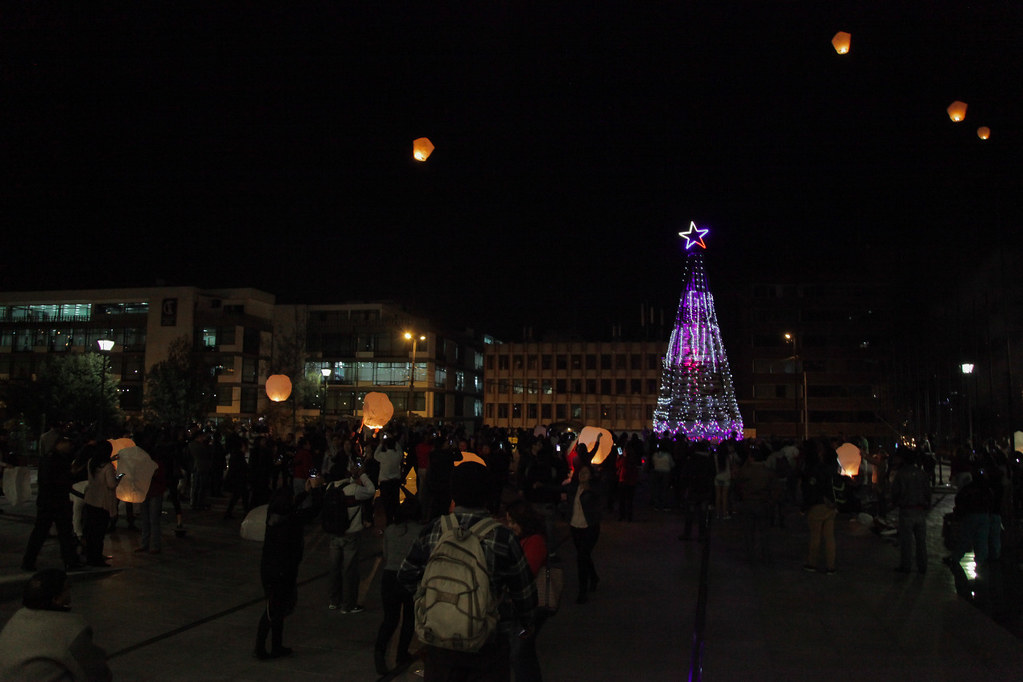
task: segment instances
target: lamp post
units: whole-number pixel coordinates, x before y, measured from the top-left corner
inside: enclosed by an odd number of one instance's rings
[[[962,363],[960,366],[961,372],[964,376],[963,390],[966,397],[966,406],[968,425],[968,441],[972,452],[973,447],[973,431],[972,408],[968,383],[965,377],[972,374],[974,370],[974,363]]]
[[[328,392],[328,378],[332,375],[332,370],[329,366],[320,369],[323,380],[323,396],[321,400],[321,428],[325,429],[325,415]]]
[[[410,370],[409,392],[408,393],[407,412],[409,416],[412,416],[414,403],[413,404],[414,393],[415,369],[417,350],[417,345],[419,340],[426,340],[426,336],[412,331],[405,331],[404,338],[412,341],[412,346]]]
[[[99,406],[100,411],[99,422],[99,437],[101,438],[105,435],[104,431],[105,421],[105,414],[107,403],[105,393],[106,378],[108,359],[109,355],[115,344],[113,340],[106,338],[101,338],[97,340],[97,345],[102,358],[101,379],[101,388]]]
[[[793,333],[785,333],[784,337],[787,342],[792,344],[794,398],[796,415],[794,429],[795,437],[799,438],[801,429],[803,440],[808,439],[808,414],[806,414],[806,376],[805,371],[800,371],[800,359],[798,353],[797,339]],[[800,378],[802,381],[803,400],[802,409],[800,407]]]

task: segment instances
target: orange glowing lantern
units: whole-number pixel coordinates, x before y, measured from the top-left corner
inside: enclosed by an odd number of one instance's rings
[[[594,466],[601,464],[611,452],[613,445],[613,436],[608,430],[598,427],[586,426],[580,432],[578,437],[575,442],[584,444],[591,452],[599,434],[600,438],[599,446],[592,457],[591,462]]]
[[[985,126],[978,127],[977,134],[980,140],[985,140],[989,139],[990,135],[990,128]]]
[[[421,162],[425,162],[431,154],[435,147],[427,137],[422,137],[413,141],[413,155],[414,159]]]
[[[862,459],[861,450],[856,445],[847,442],[842,444],[836,451],[838,456],[839,463],[842,469],[842,474],[846,476],[855,477],[859,471]]]
[[[834,36],[831,42],[836,52],[841,55],[849,53],[851,45],[851,34],[843,31],[839,31]]]
[[[282,402],[287,400],[291,394],[292,390],[292,384],[290,379],[286,375],[278,374],[269,376],[266,381],[265,388],[267,394],[271,401],[276,402]]]
[[[960,122],[965,119],[968,105],[966,103],[959,101],[955,101],[947,107],[947,112],[950,118],[953,122]]]
[[[394,408],[390,400],[386,394],[379,392],[371,392],[366,394],[364,401],[363,412],[363,426],[376,430],[382,428],[389,422],[392,417],[394,412]]]
[[[454,462],[454,466],[458,466],[462,464],[470,463],[470,462],[479,464],[485,467],[487,466],[486,462],[477,454],[463,451],[461,454],[461,459]]]

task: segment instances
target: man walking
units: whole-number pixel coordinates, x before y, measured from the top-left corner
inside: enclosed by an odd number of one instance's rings
[[[72,441],[64,436],[57,440],[50,452],[41,456],[38,469],[38,485],[36,521],[28,542],[21,566],[23,570],[34,572],[36,560],[51,527],[56,526],[63,562],[67,570],[80,569],[83,565],[78,559],[72,523],[72,504],[70,497],[72,486],[72,462],[71,457]]]
[[[920,452],[908,449],[903,456],[903,463],[896,475],[892,485],[891,494],[892,503],[899,508],[899,518],[898,533],[900,549],[900,563],[894,570],[904,573],[911,572],[911,562],[915,540],[917,568],[921,574],[926,573],[927,565],[927,548],[926,543],[927,517],[931,504],[931,492],[929,474],[921,467]]]

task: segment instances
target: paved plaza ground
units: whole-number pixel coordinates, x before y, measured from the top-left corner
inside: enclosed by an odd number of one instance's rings
[[[1005,580],[965,584],[972,601],[957,595],[952,573],[941,564],[940,518],[951,507],[951,496],[941,495],[931,517],[930,562],[926,575],[893,573],[898,553],[892,542],[843,515],[838,521],[838,574],[803,572],[808,533],[804,519],[794,511],[787,515],[787,529],[771,528],[772,564],[752,564],[745,555],[739,519],[714,522],[708,554],[705,634],[702,677],[706,680],[900,680],[1019,680],[1023,669],[1023,643],[1014,633],[1019,631],[1018,571],[1016,553],[1008,551],[1002,564]],[[368,532],[362,564],[366,611],[352,616],[326,609],[327,541],[316,527],[308,532],[296,612],[286,620],[285,643],[296,650],[292,657],[263,662],[252,658],[255,629],[263,605],[258,574],[260,544],[239,538],[240,520],[223,521],[224,498],[208,512],[186,513],[187,536],[177,539],[166,522],[162,555],[134,554],[140,535],[121,524],[106,540],[114,568],[73,574],[73,608],[94,625],[97,642],[107,650],[116,680],[375,680],[372,646],[381,619],[378,564],[380,539]],[[657,512],[641,504],[634,524],[606,519],[594,555],[602,583],[588,604],[578,605],[570,598],[539,634],[538,649],[546,681],[615,680],[673,681],[689,679],[704,545],[678,541],[683,522],[679,512]],[[18,608],[18,596],[27,575],[18,568],[35,511],[32,503],[13,509],[0,497],[0,589],[0,624]],[[569,541],[557,549],[567,568],[566,596],[574,596],[574,553]],[[60,565],[56,539],[46,543],[38,567]],[[416,680],[415,665],[391,679]]]

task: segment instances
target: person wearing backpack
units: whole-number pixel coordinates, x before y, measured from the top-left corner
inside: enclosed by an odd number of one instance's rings
[[[349,476],[339,481],[332,482],[324,488],[321,521],[324,532],[330,536],[329,547],[329,595],[328,608],[332,610],[340,609],[342,614],[355,614],[365,610],[358,603],[359,576],[358,563],[360,544],[363,528],[363,502],[372,499],[376,490],[368,475],[362,471],[362,464],[354,457],[349,464]]]
[[[537,600],[534,578],[518,540],[510,529],[493,519],[486,507],[490,499],[489,477],[486,466],[479,457],[464,452],[449,476],[454,510],[431,521],[411,547],[398,572],[398,582],[414,596],[416,634],[425,645],[425,680],[510,681],[510,675],[509,635],[514,631],[524,638],[533,636],[533,621]]]
[[[807,449],[806,472],[802,483],[803,489],[803,511],[806,515],[810,531],[808,557],[803,569],[809,572],[817,572],[820,552],[822,544],[825,556],[826,574],[831,575],[836,573],[836,552],[834,526],[837,511],[834,482],[839,470],[837,453],[833,447],[816,443]],[[824,451],[820,452],[822,446]]]

